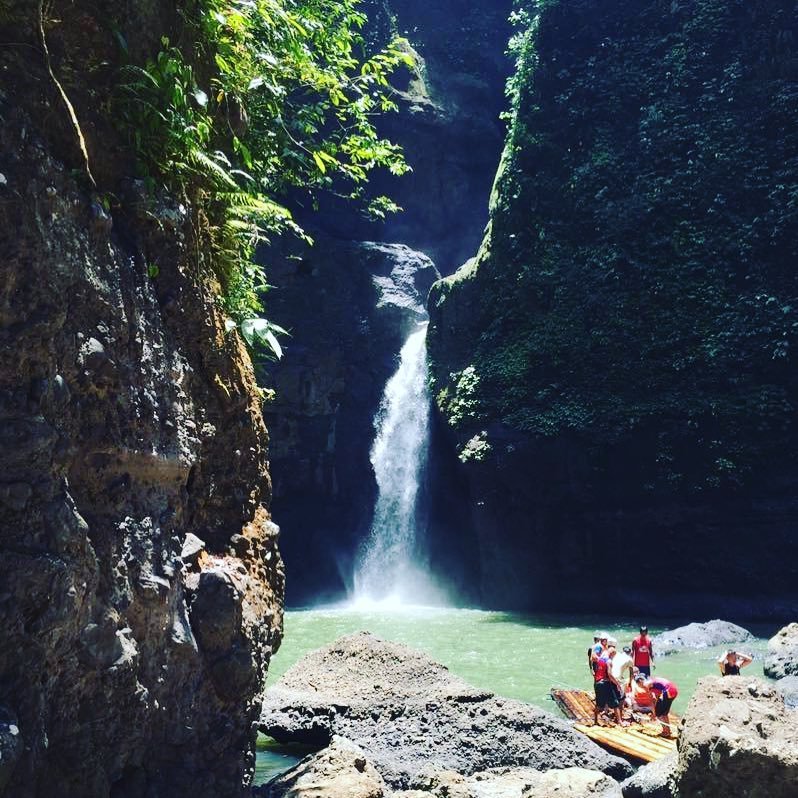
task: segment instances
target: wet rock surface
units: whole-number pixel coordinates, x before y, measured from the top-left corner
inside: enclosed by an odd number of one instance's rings
[[[675,753],[641,767],[628,779],[621,784],[623,798],[674,798],[674,774],[677,762],[677,755]]]
[[[795,795],[798,782],[798,725],[774,687],[760,680],[738,676],[720,678],[708,677],[701,680],[688,706],[678,741],[678,760],[675,777],[679,796],[719,797],[742,791],[749,798],[789,798]]]
[[[84,186],[70,163],[75,133],[56,124],[53,108],[23,110],[19,101],[40,99],[46,76],[11,100],[0,92],[4,198],[0,205],[0,244],[3,254],[0,302],[0,602],[0,793],[17,798],[57,794],[66,798],[138,798],[161,795],[223,798],[242,795],[254,767],[254,730],[267,663],[281,636],[283,576],[276,529],[268,514],[267,438],[250,359],[237,335],[228,333],[212,287],[187,256],[188,219],[168,197],[143,203],[129,199],[135,187],[123,182],[117,189],[119,206],[107,212]],[[89,57],[76,43],[104,12],[102,3],[59,24],[53,46]],[[127,11],[146,28],[160,29],[158,4],[132,4]],[[163,224],[161,210],[173,208],[176,228]],[[77,104],[86,95],[82,85],[72,94]],[[159,263],[157,279],[147,264]],[[237,534],[247,545],[231,545]]]
[[[656,655],[666,655],[687,649],[703,649],[721,645],[743,643],[754,639],[754,635],[749,631],[733,623],[716,619],[702,623],[694,622],[675,629],[666,631],[654,637],[652,641]]]
[[[253,791],[255,798],[300,798],[304,796],[317,796],[327,798],[383,798],[388,791],[382,778],[357,745],[342,737],[333,737],[329,746],[317,754],[307,757],[290,771],[275,778],[268,784]]]
[[[776,689],[785,701],[785,705],[791,709],[798,709],[798,675],[791,675],[778,680],[775,685]]]
[[[791,623],[780,630],[769,641],[764,666],[765,675],[778,679],[788,676],[798,676],[798,623]]]
[[[434,766],[468,776],[486,769],[521,765],[543,770],[580,766],[621,778],[632,773],[627,762],[609,755],[563,721],[535,707],[474,688],[425,655],[401,645],[384,642],[365,632],[344,637],[300,660],[266,694],[259,729],[276,739],[326,745],[334,735],[345,736],[360,746],[391,788],[410,788],[424,768]]]

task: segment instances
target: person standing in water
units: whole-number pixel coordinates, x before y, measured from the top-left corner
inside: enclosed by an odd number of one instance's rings
[[[640,627],[640,634],[632,641],[633,662],[635,667],[646,676],[650,678],[654,655],[652,642],[648,634],[648,627],[644,625]]]
[[[718,659],[718,665],[722,676],[739,675],[742,668],[750,664],[754,660],[751,656],[746,654],[738,653],[733,650],[729,650],[722,656]]]

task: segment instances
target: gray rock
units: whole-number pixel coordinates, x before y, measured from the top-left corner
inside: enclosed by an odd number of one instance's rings
[[[764,666],[764,674],[773,678],[780,679],[787,676],[798,675],[798,623],[791,623],[780,630],[769,641]]]
[[[676,752],[672,754],[639,768],[632,777],[623,782],[621,786],[624,798],[674,798],[673,785],[674,773],[677,761]]]
[[[706,798],[720,798],[741,792],[750,798],[795,798],[798,781],[798,725],[774,687],[760,680],[737,676],[727,677],[708,677],[701,679],[686,711],[679,737],[676,783],[678,795]]]
[[[327,798],[382,798],[386,793],[385,783],[372,764],[368,762],[363,751],[349,740],[335,736],[325,750],[304,759],[288,772],[280,775],[267,784],[254,790],[256,798],[308,798],[312,796]]]
[[[749,631],[733,623],[716,619],[702,623],[694,622],[676,629],[664,632],[652,639],[655,655],[666,655],[686,649],[700,649],[709,648],[720,645],[742,643],[754,639],[754,635]]]
[[[198,560],[200,552],[205,548],[205,542],[191,532],[186,534],[181,551],[181,559],[187,564],[193,564]]]
[[[431,765],[467,776],[489,769],[522,765],[540,770],[578,766],[601,771],[620,778],[632,773],[628,763],[603,751],[561,719],[531,705],[496,697],[492,693],[474,688],[425,655],[401,645],[382,641],[365,632],[344,637],[327,647],[311,653],[292,667],[267,693],[260,722],[261,731],[281,741],[301,741],[323,745],[334,735],[344,735],[359,745],[391,786],[404,789],[413,786],[418,775]]]
[[[522,791],[522,798],[589,798],[622,798],[620,784],[606,774],[592,770],[572,767],[567,769],[550,771],[541,774],[539,780]]]
[[[269,657],[280,641],[283,586],[280,558],[264,504],[270,495],[266,433],[250,359],[232,336],[224,337],[224,320],[211,289],[182,268],[189,251],[149,211],[149,197],[133,203],[120,196],[125,223],[112,238],[96,232],[113,221],[102,207],[94,207],[72,170],[59,161],[55,139],[43,136],[42,97],[26,89],[27,71],[12,59],[4,76],[20,83],[12,105],[4,104],[0,140],[4,173],[17,190],[12,201],[0,204],[0,230],[8,231],[2,269],[6,292],[0,336],[0,550],[0,700],[13,708],[15,719],[0,713],[0,796],[30,798],[56,793],[63,798],[186,798],[238,798],[254,766],[253,710],[259,710]],[[241,611],[230,648],[217,648],[225,638],[224,612],[216,613],[196,568],[182,568],[181,546],[190,531],[205,540],[210,567],[224,566],[240,587]],[[97,8],[63,18],[60,34],[85,46],[73,50],[79,62],[101,62],[105,47],[84,34],[104,23]],[[121,36],[158,29],[162,3],[138,4],[120,25]],[[106,90],[79,69],[71,88],[105,108]],[[109,141],[101,173],[125,163],[125,151]],[[231,554],[226,544],[238,532],[252,542],[245,557]],[[148,280],[143,252],[173,266]],[[197,645],[187,617],[190,599],[198,598],[191,620],[203,628],[204,649]],[[72,55],[60,64],[71,73]]]
[[[600,772],[578,768],[567,768],[559,770],[541,771],[526,767],[508,767],[479,772],[468,776],[434,767],[427,767],[417,776],[410,790],[392,793],[392,798],[490,798],[550,798],[555,795],[564,798],[621,798],[620,786],[615,780]]]
[[[798,675],[790,675],[778,680],[775,686],[777,690],[784,700],[786,706],[791,709],[798,709]]]

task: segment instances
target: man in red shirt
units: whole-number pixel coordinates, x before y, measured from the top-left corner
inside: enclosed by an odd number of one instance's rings
[[[651,676],[651,668],[654,658],[652,642],[648,634],[648,629],[645,625],[640,627],[640,634],[632,641],[633,663],[639,672],[647,676]]]
[[[622,722],[622,718],[618,696],[620,692],[620,685],[612,674],[610,658],[605,655],[594,659],[594,685],[595,693],[594,716],[594,724],[599,726],[599,712],[606,708],[612,709],[618,725],[625,726],[629,723]]]

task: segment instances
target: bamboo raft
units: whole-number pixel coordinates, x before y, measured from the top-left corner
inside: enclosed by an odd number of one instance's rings
[[[582,690],[551,689],[551,696],[566,716],[575,722],[574,728],[605,748],[630,758],[644,762],[655,761],[676,750],[675,728],[679,719],[671,713],[670,717],[673,737],[661,737],[662,726],[658,721],[638,722],[633,720],[628,727],[594,725],[594,700],[592,695]]]

